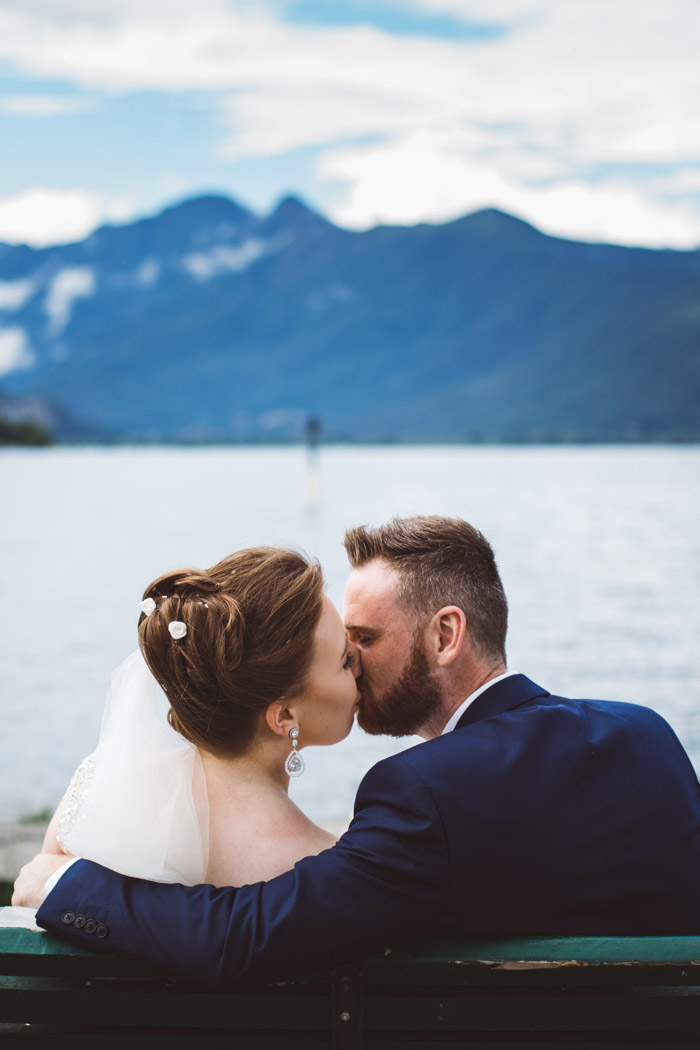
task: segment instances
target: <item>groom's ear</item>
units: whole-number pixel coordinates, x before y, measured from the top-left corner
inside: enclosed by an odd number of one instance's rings
[[[265,721],[269,729],[278,736],[288,736],[290,729],[298,725],[298,721],[296,717],[290,709],[287,701],[284,697],[279,700],[269,703],[264,714]]]
[[[431,619],[428,629],[428,645],[433,654],[437,666],[445,667],[451,664],[461,651],[466,637],[466,616],[461,608],[454,606],[448,606],[439,610]]]

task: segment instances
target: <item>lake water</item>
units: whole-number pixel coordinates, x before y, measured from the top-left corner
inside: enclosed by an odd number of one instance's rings
[[[480,447],[336,448],[321,451],[321,507],[309,513],[304,502],[305,452],[297,448],[93,448],[1,451],[0,481],[4,510],[0,524],[0,656],[2,672],[0,734],[0,821],[56,803],[78,761],[95,746],[110,669],[136,646],[137,605],[145,585],[162,571],[182,565],[207,566],[237,547],[265,542],[299,545],[322,559],[332,600],[340,604],[347,569],[341,540],[344,527],[410,513],[460,514],[484,531],[494,545],[511,606],[509,665],[563,695],[632,700],[655,707],[672,723],[696,764],[700,766],[700,447]],[[358,781],[373,761],[414,741],[369,738],[357,729],[337,748],[306,749],[307,773],[292,785],[294,797],[318,821],[338,822],[350,811]]]

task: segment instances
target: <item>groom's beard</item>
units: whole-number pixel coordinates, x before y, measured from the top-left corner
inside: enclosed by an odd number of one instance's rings
[[[432,673],[423,646],[414,641],[408,660],[396,681],[381,697],[372,692],[364,693],[361,677],[358,682],[361,698],[357,719],[359,725],[367,734],[401,737],[414,733],[428,722],[441,705],[442,697],[437,680]]]

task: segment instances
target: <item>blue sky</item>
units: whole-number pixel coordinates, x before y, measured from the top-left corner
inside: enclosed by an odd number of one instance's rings
[[[560,236],[682,249],[700,246],[700,123],[696,115],[700,86],[700,4],[693,0],[197,0],[0,0],[0,241],[44,244],[83,238],[98,224],[150,214],[177,200],[208,191],[225,192],[256,211],[267,211],[287,192],[296,192],[338,224],[362,229],[380,223],[442,222],[485,206],[497,206]]]

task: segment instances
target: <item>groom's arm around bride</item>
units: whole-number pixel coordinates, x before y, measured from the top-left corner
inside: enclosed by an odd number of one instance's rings
[[[374,732],[421,733],[427,741],[376,765],[361,783],[351,827],[334,848],[306,859],[279,878],[238,889],[168,886],[126,878],[82,860],[64,874],[39,911],[39,923],[84,944],[123,954],[189,978],[221,985],[267,981],[427,933],[500,934],[700,934],[700,807],[697,777],[671,727],[650,709],[627,704],[557,697],[520,674],[506,673],[504,650],[507,606],[490,546],[476,530],[454,518],[401,519],[377,530],[352,529],[345,540],[353,569],[346,594],[345,623],[362,659],[360,723]],[[99,942],[84,930],[97,924],[109,931]],[[29,888],[40,867],[24,876]]]

